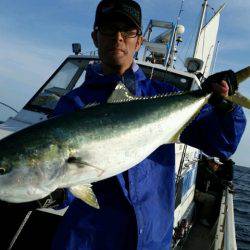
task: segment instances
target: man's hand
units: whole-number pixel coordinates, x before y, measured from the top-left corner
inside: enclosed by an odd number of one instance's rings
[[[236,75],[232,70],[227,70],[229,71],[224,71],[214,74],[210,76],[202,83],[202,87],[205,91],[209,92],[213,92],[216,95],[224,98],[225,97],[232,95],[233,95],[238,88],[238,85]]]
[[[226,98],[229,94],[229,87],[227,81],[223,80],[218,83],[214,82],[211,83],[211,88],[213,93],[224,98],[225,96]]]
[[[238,88],[238,85],[236,75],[232,70],[227,70],[229,71],[223,71],[212,75],[207,78],[202,84],[202,88],[204,91],[210,93],[211,91],[213,95],[211,97],[209,101],[209,103],[215,107],[219,111],[223,113],[226,113],[234,109],[234,103],[230,102],[225,99],[224,98],[228,96],[233,95]]]

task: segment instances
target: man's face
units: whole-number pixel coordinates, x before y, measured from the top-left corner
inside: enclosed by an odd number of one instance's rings
[[[216,172],[219,168],[219,164],[218,164],[213,161],[210,161],[208,162],[210,167],[211,167],[214,172]]]
[[[133,26],[129,25],[122,21],[116,22],[107,22],[100,25],[100,27],[92,33],[92,37],[96,46],[97,46],[100,58],[102,62],[110,67],[121,67],[132,64],[134,53],[139,50],[140,46],[141,46],[142,38],[139,34],[138,29]]]

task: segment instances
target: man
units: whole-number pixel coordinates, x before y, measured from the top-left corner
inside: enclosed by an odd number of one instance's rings
[[[100,206],[99,210],[90,207],[69,193],[64,197],[63,189],[56,191],[46,198],[31,204],[22,204],[24,210],[46,206],[49,200],[50,206],[59,202],[69,206],[53,242],[53,249],[130,249],[166,249],[170,248],[173,228],[175,164],[174,153],[174,145],[163,145],[138,165],[122,174],[94,184],[94,190]],[[176,91],[169,84],[147,79],[140,68],[133,62],[133,54],[138,51],[142,42],[141,31],[141,10],[139,5],[131,0],[104,0],[98,5],[92,37],[95,44],[98,48],[101,64],[90,65],[87,70],[85,83],[79,88],[72,91],[61,99],[55,111],[55,115],[71,112],[81,108],[87,104],[96,102],[105,103],[113,91],[118,82],[123,82],[132,93],[138,96],[148,96]],[[207,105],[191,125],[181,134],[181,141],[195,147],[199,148],[209,155],[213,155],[222,158],[227,158],[235,152],[245,127],[245,118],[241,108],[225,101],[221,98],[233,93],[236,87],[233,73],[229,71],[213,75],[203,84],[214,92],[214,96],[211,100],[212,105]],[[9,205],[3,202],[3,206],[7,206],[7,210]]]
[[[173,227],[175,170],[174,145],[162,145],[141,163],[122,174],[93,184],[93,188],[100,206],[99,210],[89,206],[68,193],[64,205],[70,205],[56,234],[53,244],[53,249],[84,249],[107,250],[114,249],[118,250],[145,249],[155,250],[160,249],[170,249]],[[74,90],[62,97],[55,110],[55,116],[77,110],[90,103],[105,103],[119,81],[123,82],[130,91],[137,96],[147,96],[171,92],[176,89],[167,84],[147,79],[141,69],[135,63],[133,59],[134,53],[138,51],[142,43],[141,28],[141,10],[139,5],[131,0],[124,1],[104,0],[99,3],[97,8],[92,38],[98,50],[101,63],[90,65],[87,70],[85,83],[81,87]],[[241,108],[227,103],[226,107],[221,108],[222,97],[228,95],[229,90],[234,90],[234,82],[222,80],[225,74],[219,76],[219,81],[208,84],[220,101],[215,101],[213,105],[207,105],[196,120],[185,130],[181,137],[183,142],[201,149],[210,155],[228,157],[235,151],[245,127],[245,118]]]
[[[222,184],[221,183],[221,181],[218,176],[218,173],[222,167],[222,163],[218,158],[214,157],[205,157],[204,155],[203,159],[200,160],[198,164],[197,174],[196,185],[196,189],[203,193],[210,191],[211,185],[216,185],[215,191],[216,189],[216,191],[220,191],[224,187],[220,186],[219,190],[218,189],[218,183]]]
[[[222,185],[222,181],[218,174],[221,170],[223,164],[218,158],[214,157],[203,157],[199,162],[197,171],[196,184],[195,199],[199,208],[198,210],[199,212],[200,223],[206,226],[213,226],[213,224],[217,219],[220,207],[220,203],[224,186]]]

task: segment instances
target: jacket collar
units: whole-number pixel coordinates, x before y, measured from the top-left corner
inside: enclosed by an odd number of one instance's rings
[[[133,63],[129,69],[125,72],[123,76],[115,75],[117,74],[104,75],[103,71],[102,70],[101,64],[97,63],[91,64],[89,64],[86,70],[85,84],[103,84],[112,82],[113,83],[123,82],[126,83],[126,81],[132,79],[136,82],[141,81],[146,79],[146,76],[136,63],[133,60]]]

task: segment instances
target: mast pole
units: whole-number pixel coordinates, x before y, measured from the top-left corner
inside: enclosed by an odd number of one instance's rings
[[[195,46],[194,50],[193,57],[195,57],[197,51],[198,43],[200,36],[201,31],[203,27],[204,19],[205,19],[206,11],[208,4],[208,0],[204,0],[202,7],[202,13],[199,26],[196,38]]]
[[[220,41],[217,42],[217,43],[215,55],[212,69],[210,73],[211,75],[214,71],[215,66],[218,53],[219,45],[220,45]]]

